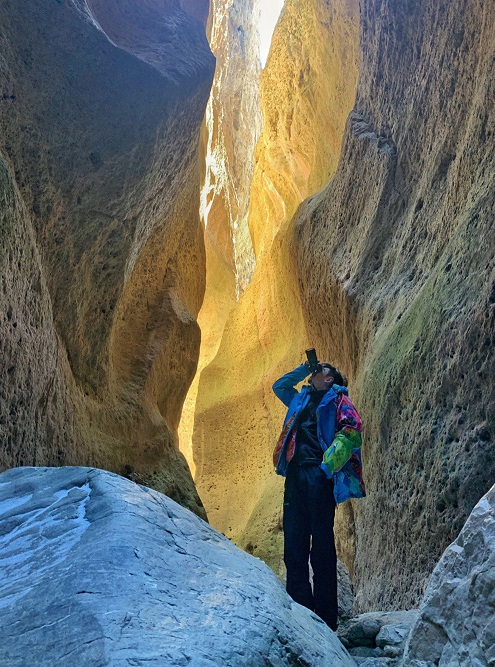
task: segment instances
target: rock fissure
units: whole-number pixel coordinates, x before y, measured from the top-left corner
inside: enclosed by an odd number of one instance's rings
[[[350,115],[350,119],[352,124],[352,130],[356,137],[359,139],[367,140],[373,143],[377,144],[379,152],[388,153],[395,156],[396,148],[390,136],[380,134],[375,131],[370,121],[366,119],[366,117],[354,110]]]

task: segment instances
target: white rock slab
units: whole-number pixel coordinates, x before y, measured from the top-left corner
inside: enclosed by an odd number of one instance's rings
[[[240,550],[196,516],[164,496],[113,474],[87,468],[19,468],[0,474],[0,666],[5,667],[186,667],[283,667],[351,667],[355,665],[332,631],[310,612],[292,601],[267,565]]]
[[[456,541],[447,549],[432,575],[420,608],[420,614],[408,640],[402,667],[493,667],[495,663],[495,486],[474,509]]]

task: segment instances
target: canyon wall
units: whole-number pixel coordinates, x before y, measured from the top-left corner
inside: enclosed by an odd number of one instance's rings
[[[210,46],[217,60],[215,75],[205,118],[202,146],[204,165],[200,211],[205,230],[205,239],[207,276],[205,296],[198,318],[201,334],[201,347],[197,373],[185,401],[179,430],[180,446],[194,472],[192,438],[196,400],[201,372],[216,355],[228,316],[251,279],[255,261],[248,224],[250,188],[254,167],[254,150],[261,131],[262,120],[260,103],[259,80],[261,71],[258,27],[260,0],[212,0],[208,28]]]
[[[280,569],[281,541],[280,522],[282,483],[274,474],[271,455],[284,415],[284,408],[272,394],[271,385],[278,376],[300,363],[308,344],[298,293],[295,253],[289,249],[289,223],[300,202],[326,184],[337,166],[346,119],[355,99],[358,52],[358,3],[353,0],[338,0],[330,6],[326,0],[287,0],[276,28],[268,61],[261,78],[261,98],[264,126],[256,151],[256,162],[250,196],[249,226],[256,256],[256,268],[251,282],[228,317],[215,359],[201,372],[193,437],[194,458],[197,468],[196,483],[212,524],[244,547],[262,557],[276,570]]]
[[[439,1],[363,0],[361,14],[362,69],[356,103],[348,121],[338,171],[328,187],[303,205],[297,218],[291,247],[297,256],[301,300],[310,337],[325,356],[329,356],[351,375],[365,424],[364,453],[368,498],[354,505],[356,542],[354,572],[360,610],[416,605],[427,578],[447,545],[456,537],[473,506],[492,485],[495,473],[494,427],[495,255],[495,104],[495,20],[491,3],[474,0]],[[330,315],[324,319],[313,316],[317,310]]]
[[[207,0],[118,1],[114,0],[64,0],[55,2],[0,0],[0,261],[1,277],[0,304],[0,466],[88,464],[120,472],[162,490],[198,513],[203,511],[186,464],[176,447],[176,433],[183,399],[195,371],[200,335],[196,319],[204,293],[205,255],[199,216],[198,137],[213,75],[214,61],[205,36]]]

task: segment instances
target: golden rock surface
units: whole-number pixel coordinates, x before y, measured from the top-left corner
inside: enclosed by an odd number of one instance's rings
[[[202,231],[198,218],[199,198],[198,147],[199,132],[215,66],[204,31],[208,2],[150,2],[82,0],[60,3],[4,1],[0,9],[0,259],[2,286],[0,292],[0,402],[1,468],[19,465],[92,465],[122,473],[163,491],[200,514],[204,513],[185,461],[176,448],[176,432],[183,400],[195,371],[200,335],[196,319],[204,293],[205,256]]]
[[[194,473],[195,468],[193,457],[192,437],[196,400],[201,372],[216,357],[226,321],[239,296],[250,282],[255,260],[248,225],[249,198],[254,166],[254,150],[261,131],[262,122],[259,89],[260,64],[258,23],[259,0],[212,0],[208,28],[210,46],[217,60],[215,75],[206,113],[202,136],[202,150],[205,167],[202,182],[200,214],[205,227],[206,269],[207,278],[205,296],[198,318],[198,323],[201,329],[201,347],[197,373],[190,388],[184,404],[179,432],[180,447]]]
[[[194,457],[197,468],[196,482],[210,520],[214,526],[279,570],[281,536],[280,532],[281,480],[274,477],[271,455],[284,414],[283,407],[272,394],[271,385],[278,376],[299,363],[308,344],[298,291],[295,253],[290,249],[291,219],[301,201],[323,186],[336,168],[346,119],[354,101],[357,77],[358,45],[358,4],[348,1],[329,4],[318,0],[288,0],[279,20],[267,65],[262,74],[261,89],[264,128],[256,150],[256,163],[251,192],[249,221],[257,262],[252,281],[228,318],[217,355],[201,373],[193,438]]]

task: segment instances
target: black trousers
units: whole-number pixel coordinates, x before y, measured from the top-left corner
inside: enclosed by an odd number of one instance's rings
[[[285,483],[283,524],[284,530],[284,559],[287,571],[287,592],[298,603],[312,610],[335,631],[337,627],[337,561],[333,531],[335,510],[336,505],[333,493],[333,482],[326,477],[318,465],[290,465]],[[309,559],[313,570],[313,591],[311,587],[309,574]]]

